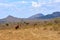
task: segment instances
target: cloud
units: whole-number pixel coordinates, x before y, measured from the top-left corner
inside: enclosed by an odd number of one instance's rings
[[[32,1],[32,7],[35,7],[36,8],[41,6],[41,4],[37,2]]]
[[[26,1],[21,1],[21,3],[23,3],[24,4],[29,2]]]
[[[13,6],[12,4],[2,3],[0,3],[0,6],[8,7]]]
[[[6,7],[10,7],[15,6],[18,4],[26,4],[28,2],[24,1],[17,1],[17,2],[5,3],[0,3],[0,6]]]
[[[35,8],[38,8],[42,6],[43,5],[48,4],[46,2],[42,2],[38,1],[40,2],[30,1],[31,2],[25,1],[16,1],[16,2],[4,3],[0,3],[0,6],[10,7],[15,6],[19,5],[18,6],[20,5],[27,4],[31,6]],[[30,5],[30,4],[31,4],[32,5]]]
[[[18,1],[14,2],[12,2],[10,3],[16,5],[19,4],[27,4],[29,2],[25,1]]]
[[[32,7],[38,8],[39,7],[46,5],[52,5],[53,1],[52,0],[46,1],[47,0],[42,1],[38,0],[38,2],[32,1],[31,4],[32,2]]]
[[[60,2],[60,0],[54,0],[54,2]]]

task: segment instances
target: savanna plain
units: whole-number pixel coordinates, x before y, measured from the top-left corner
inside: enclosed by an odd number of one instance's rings
[[[10,22],[4,23],[0,23],[0,40],[60,40],[60,18],[55,18],[57,19],[45,20],[32,20],[28,21],[14,22]]]

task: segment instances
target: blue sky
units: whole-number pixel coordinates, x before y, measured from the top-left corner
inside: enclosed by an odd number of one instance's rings
[[[56,11],[60,11],[60,0],[0,0],[0,19],[3,18],[8,17],[6,16],[10,15],[20,18],[26,18],[38,13],[41,13],[47,15],[45,14],[50,14]]]

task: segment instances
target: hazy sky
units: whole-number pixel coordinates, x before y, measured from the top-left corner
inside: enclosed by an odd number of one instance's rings
[[[60,11],[60,0],[0,0],[0,18],[3,18],[9,15],[16,16],[14,17],[26,18],[38,13],[41,13],[46,15],[47,14],[51,14],[51,13],[56,11]]]

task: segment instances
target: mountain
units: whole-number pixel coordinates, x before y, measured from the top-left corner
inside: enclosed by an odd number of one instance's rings
[[[43,19],[50,19],[60,17],[60,12],[53,12],[52,14],[44,15],[40,13],[32,16],[28,18],[17,18],[10,15],[5,18],[1,19],[0,18],[0,23],[11,22],[19,22],[25,20],[23,21],[31,20],[35,19],[33,20],[38,19],[36,20]]]
[[[38,19],[48,19],[60,17],[60,12],[54,12],[51,14],[45,15],[39,16],[41,15],[35,15],[34,17],[34,15],[29,18]],[[37,16],[37,17],[36,18],[36,16]]]
[[[40,13],[35,15],[34,15],[28,18],[33,19],[37,18],[38,19],[40,17],[44,16],[44,15]]]
[[[41,17],[43,19],[48,19],[60,17],[60,12],[52,12],[54,13]]]
[[[10,15],[5,18],[3,19],[0,19],[0,23],[7,22],[18,22],[22,20],[21,18],[17,18]]]

